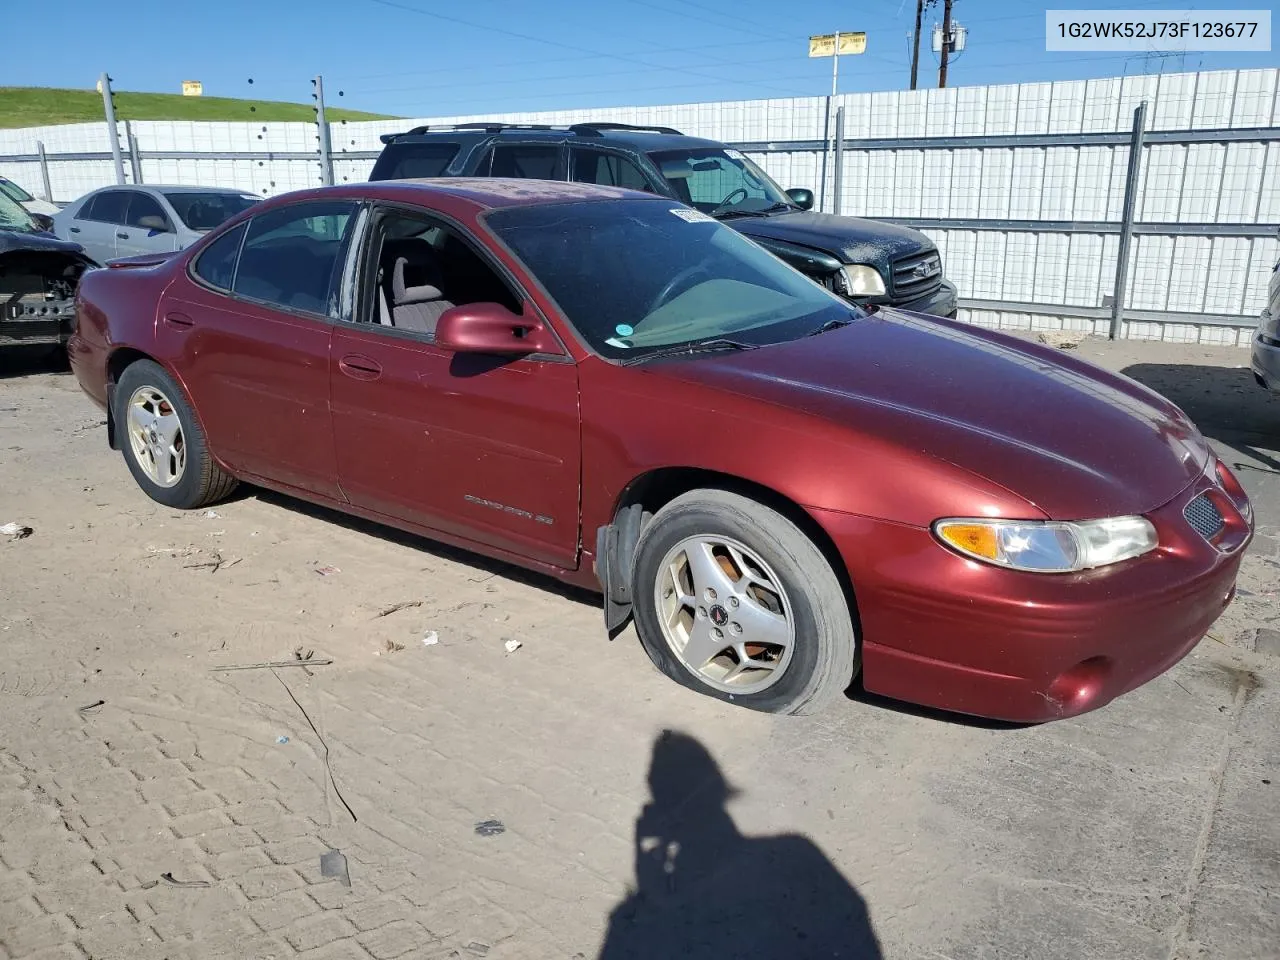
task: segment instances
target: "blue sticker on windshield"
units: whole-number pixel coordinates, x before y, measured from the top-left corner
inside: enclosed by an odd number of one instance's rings
[[[620,324],[615,327],[615,332],[618,336],[625,337],[631,336],[633,334],[634,330],[632,326],[625,324]]]

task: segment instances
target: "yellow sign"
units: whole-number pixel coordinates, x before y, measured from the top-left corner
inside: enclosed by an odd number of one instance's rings
[[[201,96],[203,91],[202,81],[184,80],[182,83],[182,92],[183,96]]]
[[[809,37],[809,50],[808,57],[813,58],[822,58],[836,56],[836,41],[839,37],[839,55],[861,54],[866,51],[866,32],[850,32],[837,34],[813,36]]]

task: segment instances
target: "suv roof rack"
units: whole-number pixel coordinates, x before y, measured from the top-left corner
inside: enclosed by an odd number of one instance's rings
[[[379,139],[384,144],[388,144],[400,137],[421,135],[430,132],[467,131],[480,131],[490,133],[497,133],[509,130],[533,130],[542,131],[563,130],[577,135],[598,137],[609,131],[624,131],[647,132],[671,135],[682,135],[680,131],[664,126],[645,126],[614,122],[597,122],[579,123],[566,127],[547,124],[524,124],[489,121],[480,121],[432,127],[424,124],[405,131],[397,133],[382,134]]]
[[[494,133],[506,130],[544,130],[567,129],[546,124],[518,124],[490,121],[440,125],[434,127],[427,125],[421,125],[405,131],[380,135],[380,141],[385,145],[400,137],[421,135],[430,132],[469,131],[480,131]]]
[[[598,136],[607,131],[625,131],[650,132],[671,135],[682,135],[680,131],[669,127],[661,126],[635,125],[617,122],[588,122],[571,125],[568,129],[576,134],[592,136]]]

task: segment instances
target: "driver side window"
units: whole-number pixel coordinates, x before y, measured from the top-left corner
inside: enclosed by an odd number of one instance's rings
[[[394,210],[380,218],[373,243],[372,288],[365,314],[371,324],[434,338],[438,318],[451,307],[480,302],[498,303],[517,315],[522,312],[522,300],[499,273],[458,231],[428,217]]]
[[[697,161],[687,181],[692,203],[703,208],[713,208],[723,203],[731,196],[736,196],[738,200],[744,199],[743,192],[747,198],[768,199],[764,186],[754,181],[747,171],[730,159],[724,158]]]

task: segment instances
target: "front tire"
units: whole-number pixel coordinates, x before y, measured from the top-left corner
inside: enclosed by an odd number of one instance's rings
[[[754,500],[725,491],[706,489],[688,492],[665,505],[644,529],[637,545],[632,596],[637,630],[648,655],[662,672],[683,685],[704,694],[764,712],[787,714],[815,713],[837,699],[851,682],[856,668],[857,643],[846,596],[832,568],[814,542],[786,517]]]
[[[180,386],[160,365],[150,360],[138,360],[125,369],[113,392],[115,407],[113,413],[125,460],[137,484],[155,501],[179,509],[195,509],[224,498],[234,490],[238,481],[223,471],[211,457],[204,434]]]

